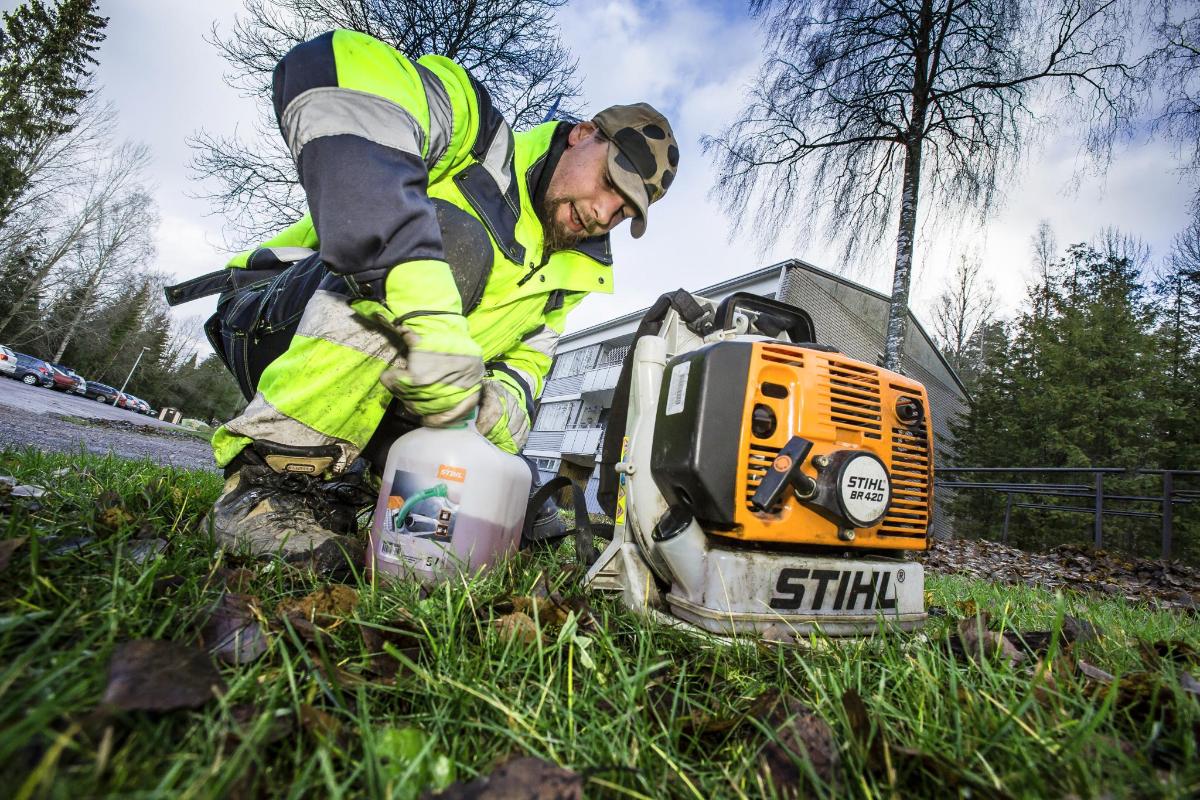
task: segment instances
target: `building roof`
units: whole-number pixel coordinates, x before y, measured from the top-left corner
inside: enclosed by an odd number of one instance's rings
[[[694,294],[702,296],[728,294],[743,287],[780,274],[785,268],[799,268],[847,287],[886,304],[890,304],[890,297],[880,292],[799,259],[792,258],[743,274],[695,291]],[[579,339],[591,339],[602,332],[637,322],[650,309],[646,307],[563,336],[560,340],[559,349]],[[909,323],[925,340],[965,397],[969,395],[964,384],[910,308],[908,314]]]

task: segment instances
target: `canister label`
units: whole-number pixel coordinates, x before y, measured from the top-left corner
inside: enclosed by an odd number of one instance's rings
[[[466,472],[464,468],[443,464],[438,467],[435,478],[432,482],[429,475],[420,475],[404,470],[396,470],[392,479],[380,535],[380,555],[395,561],[413,562],[412,556],[419,554],[419,562],[424,563],[441,553],[441,545],[448,545],[452,536],[460,505]],[[434,549],[420,544],[435,545]]]

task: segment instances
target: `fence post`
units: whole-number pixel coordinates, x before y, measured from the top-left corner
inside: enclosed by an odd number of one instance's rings
[[[1006,493],[1006,503],[1002,533],[1002,543],[1007,544],[1008,540],[1010,516],[1012,507],[1013,497],[1012,493]]]
[[[1098,549],[1102,547],[1103,541],[1103,525],[1102,521],[1103,515],[1103,473],[1098,471],[1095,475],[1094,516],[1094,547]]]
[[[1162,523],[1161,559],[1169,560],[1172,551],[1173,527],[1173,472],[1166,470],[1163,474]]]

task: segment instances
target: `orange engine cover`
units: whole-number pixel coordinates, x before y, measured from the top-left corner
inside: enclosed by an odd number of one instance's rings
[[[931,513],[933,464],[928,399],[923,385],[901,375],[830,352],[782,343],[733,341],[713,344],[672,359],[666,368],[655,430],[652,468],[655,481],[669,503],[689,508],[709,533],[748,542],[825,545],[847,548],[925,549]],[[848,526],[844,517],[787,492],[783,501],[768,512],[756,512],[749,501],[777,455],[794,435],[813,442],[800,470],[815,481],[822,477],[817,465],[851,451],[867,451],[882,461],[891,483],[891,500],[881,520],[869,527],[855,528],[852,542],[839,535]],[[897,404],[923,409],[919,420],[901,421]]]

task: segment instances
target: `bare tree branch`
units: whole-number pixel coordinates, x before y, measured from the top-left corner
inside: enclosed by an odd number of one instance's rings
[[[578,113],[581,90],[574,59],[560,43],[553,14],[565,0],[246,0],[245,12],[226,33],[214,28],[209,39],[230,66],[224,79],[245,94],[263,99],[263,112],[247,138],[199,132],[191,139],[194,172],[206,188],[202,194],[226,220],[236,248],[263,239],[303,214],[304,198],[296,182],[294,166],[278,135],[270,109],[270,81],[275,64],[294,46],[334,28],[357,30],[381,39],[414,59],[429,52],[444,55],[462,65],[487,87],[495,104],[518,129],[538,124],[557,101],[562,114]]]
[[[972,209],[984,216],[998,204],[1001,189],[1026,150],[1033,130],[1052,116],[1083,124],[1087,150],[1105,159],[1115,138],[1129,129],[1138,79],[1125,57],[1129,14],[1125,0],[750,0],[751,13],[759,17],[772,44],[758,82],[740,116],[720,135],[703,138],[704,151],[715,154],[719,173],[712,193],[740,224],[748,221],[762,239],[775,238],[782,229],[805,233],[820,227],[828,240],[841,243],[847,260],[881,244],[892,230],[897,238],[885,363],[893,370],[900,367],[918,213],[926,197],[946,220]]]

